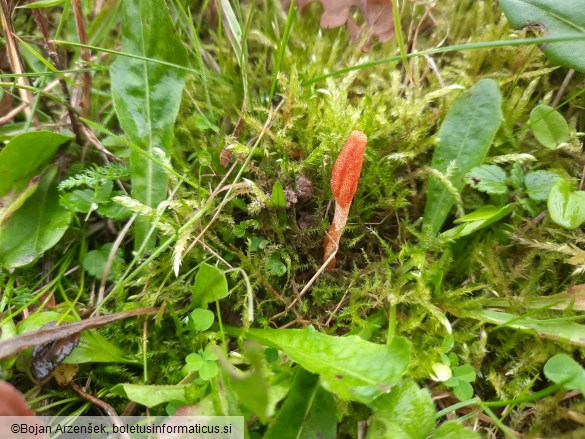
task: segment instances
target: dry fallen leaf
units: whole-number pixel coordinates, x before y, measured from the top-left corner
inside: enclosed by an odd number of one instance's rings
[[[357,36],[357,32],[358,28],[351,18],[351,9],[355,7],[359,8],[365,19],[367,30],[381,42],[385,42],[390,38],[394,31],[394,27],[392,11],[392,4],[391,0],[297,0],[296,4],[303,14],[307,5],[314,1],[319,1],[323,6],[323,13],[320,19],[320,25],[324,28],[334,28],[346,24],[354,40]],[[284,0],[283,5],[287,10],[290,5],[290,0]],[[364,48],[368,48],[371,44],[370,37]]]
[[[42,328],[38,330],[25,333],[5,340],[0,342],[0,359],[13,355],[29,347],[50,343],[66,338],[85,330],[92,329],[103,326],[112,322],[130,317],[142,315],[150,315],[158,313],[158,308],[140,308],[103,316],[92,318],[71,323],[64,323],[58,326],[46,328]]]

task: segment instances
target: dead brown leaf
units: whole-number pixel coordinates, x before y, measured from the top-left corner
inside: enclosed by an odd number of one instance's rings
[[[392,11],[392,4],[391,0],[297,0],[296,4],[302,13],[305,13],[307,5],[315,1],[319,1],[323,6],[323,13],[320,19],[320,25],[324,28],[334,28],[346,24],[352,35],[352,39],[356,40],[358,28],[357,25],[351,18],[351,9],[355,7],[359,8],[365,19],[366,30],[372,34],[364,46],[368,49],[371,44],[371,36],[375,37],[381,42],[385,42],[390,38],[394,31],[394,27]],[[284,0],[283,5],[287,10],[290,5],[290,0]]]
[[[16,336],[0,342],[0,359],[13,355],[29,347],[39,345],[50,343],[72,336],[86,330],[100,327],[112,322],[130,317],[141,315],[150,315],[158,313],[158,308],[151,307],[149,308],[141,308],[103,316],[88,319],[72,323],[65,323],[55,327],[43,328]]]

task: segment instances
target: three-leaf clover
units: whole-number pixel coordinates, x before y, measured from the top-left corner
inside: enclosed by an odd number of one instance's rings
[[[196,353],[189,354],[186,358],[186,364],[183,371],[190,372],[198,372],[201,379],[207,381],[211,379],[217,375],[218,371],[217,359],[218,359],[217,355],[213,352],[213,345],[208,345],[205,349]]]

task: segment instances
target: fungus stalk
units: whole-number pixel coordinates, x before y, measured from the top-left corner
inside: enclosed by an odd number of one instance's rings
[[[364,151],[367,144],[367,137],[362,131],[353,131],[346,142],[335,163],[332,171],[331,182],[331,188],[335,201],[335,211],[332,223],[325,237],[323,245],[324,251],[324,262],[332,258],[326,267],[329,269],[335,268],[336,263],[335,254],[338,248],[340,239],[346,224],[352,201],[357,188],[362,167]]]

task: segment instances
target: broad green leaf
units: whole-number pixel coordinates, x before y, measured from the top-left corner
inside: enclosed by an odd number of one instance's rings
[[[11,139],[0,152],[0,225],[4,223],[36,190],[38,183],[38,177],[42,172],[44,167],[55,154],[59,146],[72,139],[71,136],[45,131],[37,131],[20,134]]]
[[[465,401],[473,397],[473,388],[470,383],[461,379],[458,379],[458,383],[454,386],[452,388],[455,395],[460,401]]]
[[[482,192],[485,192],[489,194],[505,194],[507,190],[506,180],[507,176],[505,171],[498,166],[492,165],[484,165],[473,168],[466,176],[466,181],[469,185]]]
[[[216,376],[219,370],[219,368],[216,362],[209,361],[205,361],[199,370],[199,378],[200,378],[205,381],[208,381]]]
[[[585,222],[585,191],[573,191],[569,182],[563,179],[559,179],[553,186],[549,193],[547,202],[548,212],[552,221],[561,226],[568,229],[575,229]]]
[[[194,284],[192,288],[193,294],[193,301],[197,307],[203,307],[209,303],[226,297],[228,293],[228,286],[225,274],[218,268],[206,263],[202,263],[196,275]]]
[[[449,110],[440,128],[431,167],[446,175],[456,190],[461,191],[463,187],[465,175],[473,168],[480,165],[485,158],[491,143],[502,121],[501,96],[497,83],[493,80],[485,79],[480,81],[472,88],[460,96]],[[429,228],[433,234],[438,234],[454,202],[453,196],[436,176],[430,175],[426,191],[427,195],[423,221],[423,226]]]
[[[73,351],[62,363],[69,364],[98,363],[110,362],[134,364],[142,364],[142,358],[136,358],[129,355],[120,348],[101,335],[95,330],[81,332],[80,341],[78,345]]]
[[[582,394],[585,394],[585,369],[567,354],[557,354],[548,360],[544,367],[544,373],[547,378],[557,384],[562,383],[564,387],[573,390],[580,390]]]
[[[311,439],[315,438],[334,439],[337,435],[337,423],[335,405],[332,395],[319,385],[319,377],[307,371],[301,367],[297,367],[292,386],[286,399],[274,420],[268,428],[262,439]]]
[[[71,212],[60,206],[57,188],[54,182],[57,169],[52,167],[42,178],[36,191],[12,216],[0,230],[0,267],[10,269],[27,265],[35,260],[59,241],[68,228],[71,218]]]
[[[524,177],[524,183],[528,196],[534,200],[541,201],[547,200],[550,190],[560,177],[556,172],[542,170],[528,172]]]
[[[72,139],[70,136],[44,131],[24,133],[15,137],[0,151],[0,197],[12,190],[18,191],[27,186],[32,177],[39,174],[40,169],[55,155],[59,146]]]
[[[585,346],[585,326],[569,320],[565,321],[554,320],[550,321],[534,319],[529,317],[524,317],[514,314],[484,309],[478,309],[476,310],[470,310],[465,312],[465,317],[486,321],[490,323],[533,333],[546,338],[563,341],[580,346]]]
[[[366,403],[387,392],[398,383],[405,372],[409,362],[411,346],[409,341],[401,337],[396,337],[390,345],[381,345],[368,342],[357,336],[338,337],[322,334],[310,327],[303,329],[250,329],[245,333],[248,338],[252,338],[263,344],[282,350],[293,360],[309,371],[320,375],[322,384],[328,390],[339,395],[341,398]]]
[[[478,439],[480,438],[479,434],[471,430],[464,427],[460,422],[454,421],[447,421],[439,426],[432,436],[431,435],[432,439]]]
[[[30,181],[26,188],[19,192],[12,191],[10,192],[0,199],[0,235],[2,228],[12,216],[37,189],[41,178],[35,175]]]
[[[121,396],[145,406],[151,408],[163,403],[175,400],[185,401],[185,391],[186,385],[150,385],[128,384],[121,383],[116,385],[110,389],[110,392],[116,395]]]
[[[529,26],[533,28],[539,28],[541,33],[549,37],[570,36],[577,36],[585,34],[585,9],[581,0],[500,0],[500,6],[514,28],[524,28]],[[553,63],[585,72],[585,58],[583,54],[585,50],[585,41],[568,42],[544,44],[540,46],[543,51]]]
[[[211,327],[214,321],[214,316],[213,312],[207,309],[197,308],[191,312],[189,316],[189,324],[192,329],[198,332],[207,330]]]
[[[198,353],[192,353],[187,356],[185,360],[187,367],[188,371],[199,371],[200,369],[203,365],[205,361],[202,355]]]
[[[121,127],[132,142],[150,157],[146,157],[134,149],[131,154],[130,161],[133,197],[148,206],[155,207],[166,198],[168,182],[163,168],[152,159],[161,160],[157,150],[162,151],[166,156],[170,156],[173,139],[173,129],[180,103],[185,80],[185,71],[156,63],[122,56],[118,56],[110,68],[111,86],[114,105]],[[164,0],[136,0],[124,2],[126,6],[122,27],[123,42],[122,51],[126,53],[183,66],[187,64],[187,53],[175,31]],[[136,249],[142,245],[150,228],[150,222],[144,218],[138,218],[135,231],[135,243]],[[147,249],[154,245],[154,236],[148,242]]]
[[[263,359],[263,350],[260,346],[247,344],[244,354],[250,363],[250,367],[247,372],[243,372],[224,362],[222,364],[226,372],[225,376],[229,379],[229,385],[238,397],[241,405],[249,410],[257,416],[263,424],[267,424],[273,412],[274,406],[270,404],[270,383],[266,376],[266,372]]]
[[[430,393],[425,389],[420,389],[417,384],[412,381],[403,381],[392,389],[391,394],[380,396],[370,405],[374,412],[367,437],[372,439],[385,438],[426,439],[434,427],[434,420],[435,409]]]
[[[456,239],[471,234],[478,230],[485,228],[489,226],[510,214],[514,209],[514,204],[509,204],[504,206],[500,206],[486,205],[469,214],[459,218],[453,222],[459,225],[442,233],[441,236],[451,239]]]
[[[93,276],[100,279],[104,276],[106,266],[108,263],[110,253],[113,243],[107,243],[98,248],[99,249],[89,251],[85,256],[83,262],[83,267],[89,275]],[[108,280],[112,281],[119,272],[124,261],[122,257],[123,252],[119,249],[114,255],[110,268],[110,271],[108,275]]]
[[[268,261],[267,266],[268,273],[274,276],[283,276],[287,271],[287,267],[282,261],[278,253],[273,253],[270,257]]]
[[[548,149],[554,149],[562,143],[570,139],[570,129],[565,119],[560,113],[550,106],[541,104],[535,107],[530,114],[530,124],[534,135],[539,142]]]
[[[454,367],[453,371],[453,375],[462,381],[471,382],[475,381],[476,377],[476,372],[474,368],[470,365],[465,365]]]

